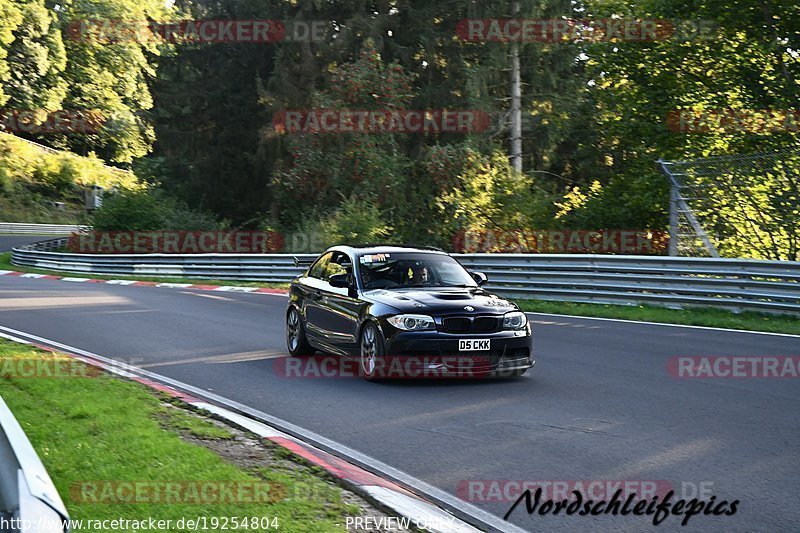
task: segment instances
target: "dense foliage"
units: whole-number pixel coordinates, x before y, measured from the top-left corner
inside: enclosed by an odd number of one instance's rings
[[[797,149],[798,127],[779,130],[713,127],[694,133],[674,131],[667,119],[676,112],[701,114],[717,109],[785,110],[800,109],[800,5],[782,0],[521,0],[515,16],[511,0],[324,2],[305,0],[93,0],[0,0],[0,109],[94,109],[105,117],[104,127],[93,133],[22,135],[129,168],[195,210],[206,210],[236,226],[268,228],[287,233],[287,246],[300,249],[342,240],[393,240],[448,246],[454,234],[469,228],[667,229],[670,187],[654,161]],[[523,174],[516,174],[508,163],[510,68],[509,42],[470,42],[456,32],[462,19],[507,18],[607,20],[702,21],[708,35],[677,34],[656,40],[588,39],[520,43],[523,129]],[[77,39],[72,31],[75,21],[88,20],[266,20],[323,22],[326,29],[322,40],[206,43],[157,39]],[[273,118],[283,110],[316,108],[361,110],[422,109],[481,110],[493,119],[484,132],[439,134],[393,133],[297,134],[274,127]],[[778,213],[782,247],[798,248],[796,231],[784,229],[798,209],[797,173],[782,171],[789,181],[780,200],[760,195],[754,212]],[[715,226],[724,241],[732,224],[748,232],[734,204],[752,202],[744,190],[728,188],[730,199],[714,204]],[[722,249],[733,255],[754,255],[762,234]]]
[[[223,229],[223,225],[208,214],[191,209],[182,202],[168,196],[161,191],[142,188],[135,190],[122,190],[105,198],[101,206],[92,213],[91,224],[94,230],[111,231],[184,230],[189,231]]]
[[[98,185],[107,190],[134,190],[141,187],[133,173],[104,165],[102,160],[92,154],[88,156],[80,156],[67,152],[51,152],[9,134],[0,134],[0,220],[20,222],[45,223],[76,223],[82,219],[84,200],[84,192],[89,185]]]

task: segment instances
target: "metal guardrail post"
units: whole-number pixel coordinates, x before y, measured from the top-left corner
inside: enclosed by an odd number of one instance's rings
[[[69,518],[67,510],[45,468],[29,441],[22,428],[2,398],[0,396],[0,515],[24,522],[32,523],[35,531],[69,531],[64,527],[55,527],[56,524],[64,524]],[[39,524],[49,526],[38,528]]]
[[[681,184],[676,175],[671,172],[667,166],[668,162],[660,159],[656,162],[663,173],[667,176],[670,181],[671,187],[671,199],[676,204],[670,206],[670,251],[669,255],[678,255],[677,238],[675,242],[674,254],[672,249],[673,219],[674,213],[674,232],[677,237],[678,233],[678,218],[680,214],[684,215],[695,233],[702,242],[710,256],[716,258],[720,257],[718,252],[694,214],[691,208],[681,194]]]
[[[670,180],[670,198],[669,221],[669,234],[668,255],[674,257],[679,255],[679,249],[678,206],[679,190],[675,183]]]

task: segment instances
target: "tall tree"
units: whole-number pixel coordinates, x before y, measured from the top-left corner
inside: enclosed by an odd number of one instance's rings
[[[64,0],[57,11],[65,36],[67,63],[64,74],[68,89],[64,104],[65,108],[77,110],[97,110],[104,123],[94,134],[68,134],[55,139],[56,143],[80,154],[94,152],[106,160],[127,164],[149,152],[154,140],[154,132],[147,115],[153,104],[149,84],[155,73],[154,65],[163,45],[144,31],[138,35],[125,31],[126,24],[145,25],[148,20],[163,21],[169,19],[171,9],[162,0]]]
[[[7,106],[12,109],[21,110],[34,110],[48,112],[60,109],[67,90],[67,81],[62,77],[66,64],[66,54],[56,14],[44,0],[30,0],[17,3],[21,15],[18,26],[13,31],[13,40],[8,49],[6,61],[9,71],[7,79],[3,84],[3,90],[8,96]]]
[[[155,101],[154,123],[158,139],[152,161],[158,178],[166,188],[196,207],[203,207],[237,223],[253,223],[268,207],[268,185],[272,159],[264,154],[259,144],[260,132],[269,122],[272,115],[261,100],[259,89],[273,74],[275,44],[267,42],[253,42],[195,43],[187,42],[179,44],[161,59],[153,86]],[[184,18],[192,20],[221,19],[225,20],[276,19],[276,5],[258,0],[225,0],[218,2],[179,2],[175,4]]]
[[[9,48],[14,40],[14,32],[23,19],[23,14],[17,3],[13,0],[0,0],[0,19],[3,23],[0,27],[0,105],[4,105],[10,97],[7,93],[4,85],[10,78],[11,70],[8,64],[8,56]]]

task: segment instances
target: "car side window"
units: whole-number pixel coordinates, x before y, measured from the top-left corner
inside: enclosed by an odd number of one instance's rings
[[[332,276],[338,274],[352,274],[352,263],[348,255],[342,252],[335,252],[326,266],[323,279],[328,280]]]
[[[326,268],[333,254],[332,252],[329,252],[320,257],[314,264],[310,267],[308,276],[319,279],[326,279],[325,276]]]

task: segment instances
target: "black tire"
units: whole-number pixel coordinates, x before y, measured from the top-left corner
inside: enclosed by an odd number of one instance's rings
[[[370,322],[363,327],[359,343],[359,368],[361,376],[368,381],[375,381],[383,378],[383,369],[385,365],[385,361],[383,360],[384,350],[383,340],[379,330],[374,323]]]
[[[289,353],[292,357],[297,357],[311,355],[315,352],[307,341],[303,324],[302,318],[296,307],[291,306],[287,312],[286,321],[286,330],[287,346]]]

